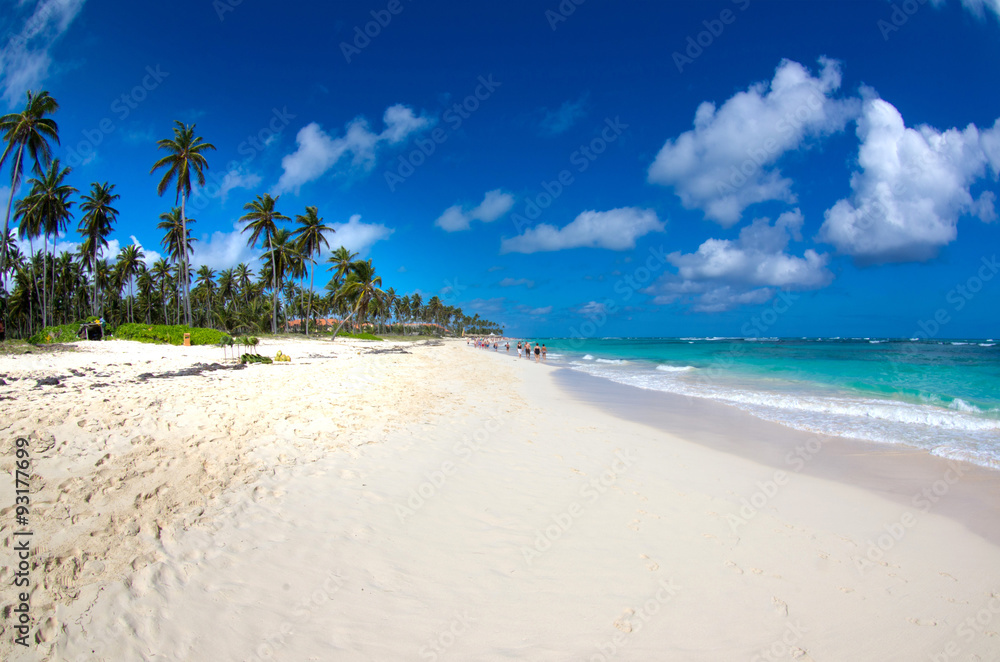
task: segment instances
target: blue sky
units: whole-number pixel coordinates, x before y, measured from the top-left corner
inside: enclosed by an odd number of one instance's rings
[[[372,257],[388,288],[431,296],[506,324],[511,333],[542,336],[747,335],[911,336],[921,330],[943,337],[994,337],[997,331],[1000,284],[995,263],[1000,152],[1000,0],[773,2],[758,0],[640,3],[585,1],[480,3],[395,1],[266,4],[231,0],[131,4],[59,0],[3,0],[0,104],[18,110],[25,89],[44,87],[59,101],[60,157],[74,168],[71,181],[82,190],[95,180],[116,183],[121,214],[111,250],[137,240],[152,260],[160,249],[156,223],[174,199],[155,195],[156,139],[170,136],[173,120],[197,123],[198,134],[213,143],[209,185],[188,203],[197,242],[194,262],[222,269],[255,258],[238,229],[242,205],[264,191],[280,195],[279,210],[293,217],[312,204],[338,232],[330,239]]]

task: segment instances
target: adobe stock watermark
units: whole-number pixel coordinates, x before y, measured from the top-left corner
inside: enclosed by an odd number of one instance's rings
[[[629,274],[622,276],[615,282],[613,289],[618,298],[614,299],[608,298],[601,302],[596,302],[596,306],[587,312],[587,320],[577,326],[569,327],[569,345],[574,349],[578,349],[586,339],[591,338],[607,323],[609,316],[620,312],[620,303],[629,301],[634,295],[652,281],[668,262],[664,247],[660,246],[649,249],[647,258]]]
[[[886,554],[892,550],[905,536],[908,531],[916,526],[921,516],[929,512],[944,498],[950,493],[952,486],[959,482],[968,470],[956,462],[948,461],[949,467],[941,477],[915,494],[911,500],[911,505],[916,509],[916,513],[906,509],[896,521],[882,525],[883,532],[873,539],[866,540],[867,547],[863,556],[855,559],[856,570],[862,575],[876,564],[881,564]]]
[[[347,63],[351,64],[352,60],[371,44],[373,40],[380,36],[383,30],[389,26],[394,17],[402,13],[405,8],[401,0],[389,0],[385,8],[369,11],[372,19],[361,25],[356,25],[352,32],[353,39],[349,42],[341,41],[339,47]]]
[[[523,214],[515,212],[510,216],[518,233],[531,226],[533,221],[537,221],[544,211],[550,207],[576,180],[571,169],[566,168],[560,171],[552,181],[543,180],[540,185],[543,191],[535,195],[526,198]],[[619,115],[612,119],[606,118],[597,136],[585,144],[581,145],[569,155],[570,166],[579,174],[585,172],[607,149],[613,143],[628,129],[629,125],[622,122]]]
[[[333,596],[340,591],[344,584],[344,580],[337,574],[331,573],[327,577],[323,584],[312,591],[309,595],[298,601],[291,611],[289,618],[281,622],[274,633],[264,636],[262,641],[256,647],[250,660],[263,661],[276,659],[276,654],[282,647],[286,646],[286,640],[295,634],[295,625],[305,625],[314,619],[314,611],[332,600]]]
[[[945,300],[951,307],[940,307],[927,319],[922,319],[917,322],[918,330],[914,331],[913,337],[925,340],[936,338],[943,328],[952,321],[952,317],[949,313],[949,308],[954,314],[962,311],[966,306],[984,287],[988,283],[992,281],[1000,269],[1000,265],[995,254],[988,258],[984,256],[980,258],[980,264],[973,274],[963,282],[957,284],[946,293]]]
[[[221,23],[224,22],[227,13],[235,11],[235,8],[242,4],[244,0],[213,0],[212,7],[215,11]]]
[[[615,454],[616,458],[611,465],[596,478],[591,479],[580,488],[578,494],[584,503],[573,501],[563,510],[551,516],[552,523],[536,531],[532,546],[522,545],[521,550],[525,563],[529,566],[567,532],[571,529],[575,521],[584,514],[587,505],[593,505],[600,497],[617,484],[618,477],[635,463],[638,458],[626,451],[617,450]]]
[[[592,654],[587,658],[588,662],[607,662],[612,659],[623,650],[629,641],[629,637],[638,633],[656,616],[665,605],[671,601],[682,588],[676,585],[672,579],[664,579],[659,582],[657,591],[636,610],[629,608],[624,616],[615,621],[615,626],[618,631],[611,637],[602,643],[595,646],[597,652]]]
[[[743,335],[743,342],[731,342],[725,352],[716,355],[709,366],[695,373],[694,378],[704,383],[712,382],[734,366],[745,353],[749,343],[767,337],[768,333],[784,314],[788,312],[801,296],[782,290],[771,301],[762,313],[753,315],[750,319],[742,325],[740,330]]]
[[[60,8],[59,4],[54,2],[40,4],[37,8],[37,11],[26,21],[20,32],[16,34],[12,34],[7,44],[7,50],[19,50],[25,48],[28,41],[41,33],[47,25],[48,21],[54,14],[57,8]]]
[[[421,659],[435,661],[456,643],[459,638],[468,631],[470,625],[475,619],[471,617],[467,611],[455,612],[454,617],[447,626],[431,638],[428,643],[418,650]]]
[[[980,636],[990,636],[994,634],[986,629],[1000,616],[1000,591],[990,592],[990,597],[976,613],[967,617],[955,626],[953,639],[949,641],[937,652],[929,655],[930,662],[948,662],[959,659],[972,660],[981,658],[970,656],[959,658],[966,646],[973,643]]]
[[[410,489],[405,504],[395,504],[394,509],[401,523],[412,517],[425,505],[442,491],[448,481],[460,468],[460,462],[468,463],[476,453],[483,449],[491,438],[501,430],[506,419],[503,411],[498,409],[491,413],[478,429],[471,435],[466,436],[451,447],[453,459],[445,460],[434,470],[424,473],[424,480],[417,487]]]
[[[784,486],[789,484],[792,475],[783,470],[775,470],[769,479],[755,482],[756,490],[748,497],[741,496],[738,514],[727,513],[725,517],[733,533],[737,534],[742,526],[746,525],[774,499]],[[791,469],[793,473],[800,473],[811,460],[817,456],[823,449],[823,439],[817,436],[813,436],[797,446],[785,456],[784,461]]]
[[[137,85],[121,94],[111,102],[109,109],[116,117],[118,122],[126,120],[149,96],[151,92],[155,91],[171,73],[161,70],[161,65],[145,66],[145,74]],[[98,122],[95,128],[81,130],[83,139],[74,144],[69,145],[66,164],[75,168],[89,161],[96,153],[96,148],[103,143],[104,139],[115,131],[117,127],[116,121],[110,117],[105,117]]]
[[[417,138],[414,142],[416,149],[398,157],[395,169],[383,171],[383,175],[390,192],[395,192],[396,188],[410,177],[448,140],[451,133],[458,131],[469,118],[481,107],[482,103],[488,100],[503,83],[493,79],[493,74],[477,77],[477,84],[473,91],[461,101],[455,103],[443,113],[442,119],[449,127],[447,131],[440,126],[433,129],[427,138]]]
[[[876,26],[882,36],[883,40],[887,42],[892,34],[899,31],[909,20],[909,19],[919,11],[921,7],[927,4],[927,0],[903,0],[901,3],[891,3],[892,10],[889,15],[888,19],[880,19],[876,22]]]
[[[249,134],[237,147],[237,153],[245,157],[241,160],[234,159],[228,162],[224,170],[207,170],[205,186],[197,188],[187,205],[198,211],[204,210],[213,199],[222,197],[233,188],[237,187],[232,185],[245,177],[244,169],[258,157],[267,147],[297,116],[289,112],[286,105],[280,109],[276,107],[272,108],[271,115],[261,128]]]
[[[727,26],[736,23],[737,14],[731,9],[727,8],[721,11],[717,18],[703,20],[702,24],[705,29],[692,36],[687,36],[685,52],[673,51],[672,58],[679,73],[683,74],[684,67],[694,63],[697,59],[721,37]],[[741,11],[745,11],[751,4],[751,0],[731,0]]]
[[[585,0],[561,0],[555,9],[547,9],[544,14],[545,19],[546,19],[552,31],[556,31],[559,25],[567,20],[573,14],[580,5],[584,4]]]
[[[746,158],[739,166],[733,165],[730,169],[728,181],[716,181],[716,192],[720,195],[731,195],[741,188],[785,150],[785,145],[770,137],[760,145],[746,148]],[[804,124],[824,107],[825,97],[821,94],[813,92],[800,104],[794,109],[787,112],[773,127],[784,136],[786,142],[802,129]]]
[[[790,658],[801,658],[804,652],[796,646],[808,631],[798,620],[794,622],[788,622],[782,635],[767,646],[758,650],[749,658],[749,662],[771,662],[775,660]]]

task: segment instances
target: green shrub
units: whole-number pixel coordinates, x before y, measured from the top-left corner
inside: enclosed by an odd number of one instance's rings
[[[62,343],[73,342],[79,339],[77,335],[80,329],[81,323],[78,322],[59,326],[54,326],[46,327],[29,338],[28,342],[32,344],[39,344]]]
[[[191,345],[218,345],[222,339],[226,337],[225,333],[217,330],[179,325],[122,324],[115,331],[114,337],[119,339],[132,340],[141,342],[182,345],[185,332],[190,334]]]
[[[272,359],[265,356],[255,354],[243,353],[240,358],[240,362],[243,364],[256,363],[269,364],[273,363]]]
[[[382,341],[383,339],[377,336],[367,332],[356,333],[346,332],[340,332],[337,337],[340,338],[345,338],[378,341]]]

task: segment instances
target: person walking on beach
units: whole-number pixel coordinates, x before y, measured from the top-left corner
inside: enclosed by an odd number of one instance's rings
[[[518,356],[518,358],[521,358],[522,354],[522,346],[520,341],[518,341],[516,345],[517,352]]]
[[[506,343],[506,351],[509,355],[510,351],[510,345],[509,341],[507,342]]]
[[[546,361],[546,355],[547,351],[546,346],[545,344],[542,344],[541,356],[543,362]]]
[[[540,354],[540,348],[538,344],[536,343],[534,348],[535,360],[537,364],[539,362]]]

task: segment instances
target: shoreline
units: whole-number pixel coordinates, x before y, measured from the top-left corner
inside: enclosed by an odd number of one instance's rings
[[[776,659],[920,659],[956,645],[963,655],[993,651],[1000,614],[998,547],[934,509],[909,522],[899,501],[802,470],[783,482],[772,465],[703,444],[699,424],[671,431],[618,416],[567,391],[554,365],[526,366],[461,351],[464,341],[447,340],[440,346],[403,345],[404,352],[365,353],[364,347],[308,341],[287,348],[293,363],[133,383],[148,359],[161,372],[201,361],[199,348],[104,347],[27,361],[39,376],[88,366],[111,376],[113,390],[74,389],[86,381],[23,389],[4,437],[40,424],[56,445],[37,456],[39,565],[33,572],[61,596],[31,603],[44,632],[36,657],[0,644],[6,659],[247,659],[620,659],[751,660],[764,654]],[[982,613],[995,619],[966,642],[955,629]],[[869,542],[886,536],[891,544],[869,561]],[[738,438],[743,429],[722,426],[704,433]],[[744,507],[761,488],[768,493],[752,513]],[[0,356],[1,373],[20,359]]]
[[[801,473],[864,489],[901,505],[925,512],[933,511],[948,516],[992,543],[1000,546],[1000,471],[969,462],[939,457],[922,448],[806,432],[759,418],[732,406],[710,400],[644,389],[593,376],[567,367],[558,367],[552,377],[563,390],[580,400],[625,420],[641,423],[790,474]],[[731,434],[734,428],[741,431],[739,437]]]

